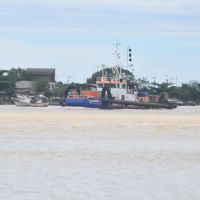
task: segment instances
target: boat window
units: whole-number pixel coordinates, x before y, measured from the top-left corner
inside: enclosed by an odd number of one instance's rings
[[[111,88],[116,88],[116,84],[111,84]]]
[[[91,87],[90,91],[91,90],[92,91],[96,91],[97,89],[95,87]]]
[[[103,88],[103,84],[98,84],[98,88]]]
[[[122,88],[125,89],[126,88],[126,84],[122,84]]]
[[[88,97],[84,95],[80,95],[79,98],[86,98]]]
[[[117,84],[117,88],[120,88],[120,86],[121,85]]]

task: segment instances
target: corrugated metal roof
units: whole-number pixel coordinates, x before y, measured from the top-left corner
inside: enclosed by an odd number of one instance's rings
[[[26,71],[33,74],[51,74],[55,72],[55,69],[53,68],[27,68]]]

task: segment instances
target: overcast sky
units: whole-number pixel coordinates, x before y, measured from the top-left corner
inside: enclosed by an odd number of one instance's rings
[[[79,82],[83,82],[97,70],[96,66],[104,64],[111,65],[113,61],[112,53],[113,51],[113,44],[118,40],[121,44],[120,49],[122,61],[126,65],[126,50],[128,45],[132,46],[134,70],[137,77],[146,77],[151,81],[155,76],[157,81],[163,81],[167,78],[175,81],[176,76],[179,83],[194,80],[200,81],[200,1],[198,0],[104,0],[0,0],[0,69],[9,69],[13,67],[19,67],[23,68],[36,67],[56,68],[56,80],[66,82],[71,75],[70,81]]]

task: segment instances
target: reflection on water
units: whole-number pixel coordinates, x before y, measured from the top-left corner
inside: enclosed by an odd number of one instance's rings
[[[13,106],[0,106],[0,199],[4,200],[57,200],[76,199],[93,200],[99,199],[124,200],[141,199],[160,200],[179,199],[183,200],[194,199],[199,199],[200,171],[200,107],[180,107],[174,110],[104,110],[56,107],[40,108],[21,108]]]

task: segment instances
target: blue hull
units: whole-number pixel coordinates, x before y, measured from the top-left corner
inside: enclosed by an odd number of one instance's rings
[[[66,99],[63,106],[68,106],[81,107],[96,108],[108,108],[108,103],[105,103],[100,100],[102,99],[96,98],[66,98]]]

